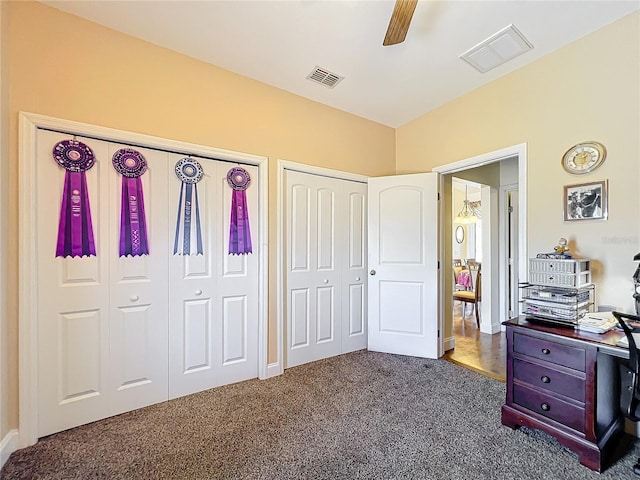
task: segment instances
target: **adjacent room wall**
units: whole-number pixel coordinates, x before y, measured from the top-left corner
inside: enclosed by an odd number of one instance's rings
[[[573,254],[592,259],[593,280],[597,285],[598,303],[611,304],[630,312],[634,311],[632,276],[637,265],[632,258],[640,249],[640,84],[640,13],[636,12],[525,67],[455,100],[397,129],[397,173],[424,172],[436,167],[522,143],[528,143],[528,256],[552,250],[561,236],[569,239]],[[563,222],[563,185],[609,180],[609,220]],[[585,175],[571,175],[562,169],[560,159],[568,148],[586,139],[603,142],[608,150],[607,160],[598,170]]]
[[[269,245],[269,362],[282,361],[276,357],[276,200],[277,158],[372,176],[387,175],[395,172],[395,132],[391,128],[351,115],[128,36],[35,2],[8,2],[10,52],[10,124],[8,201],[13,206],[8,212],[8,251],[19,252],[17,199],[18,173],[18,112],[24,111],[145,134],[269,157]],[[18,424],[17,356],[18,304],[18,259],[16,255],[7,259],[7,321],[2,323],[8,331],[7,364],[2,363],[2,409],[7,411],[7,422],[0,423],[0,440]]]

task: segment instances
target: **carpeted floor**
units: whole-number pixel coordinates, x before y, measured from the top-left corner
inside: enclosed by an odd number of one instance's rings
[[[577,456],[543,433],[528,429],[512,430],[500,424],[500,409],[505,397],[505,384],[442,360],[430,360],[361,351],[289,369],[285,374],[265,381],[253,380],[192,395],[100,421],[41,439],[36,445],[13,453],[0,473],[1,480],[22,479],[471,479],[638,479],[630,469],[640,455],[640,441],[633,444],[627,454],[599,475],[580,465]]]

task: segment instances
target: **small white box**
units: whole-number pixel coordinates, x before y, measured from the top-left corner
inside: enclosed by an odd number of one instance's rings
[[[591,283],[590,260],[586,259],[552,259],[530,258],[530,264],[529,280],[531,284],[574,288],[578,288]]]

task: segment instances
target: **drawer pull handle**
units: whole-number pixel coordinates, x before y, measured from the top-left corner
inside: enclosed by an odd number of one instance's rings
[[[546,376],[542,376],[541,379],[542,382],[545,383],[550,383],[551,381],[550,377]]]
[[[546,355],[550,354],[550,350],[546,348],[543,348],[542,351],[542,353]]]
[[[541,409],[544,411],[549,411],[550,409],[550,405],[546,403],[542,403],[541,405]]]

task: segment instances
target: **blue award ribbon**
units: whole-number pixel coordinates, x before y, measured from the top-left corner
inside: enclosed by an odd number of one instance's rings
[[[190,255],[194,254],[198,255],[203,254],[203,250],[200,218],[197,188],[197,183],[203,178],[203,171],[201,165],[196,161],[190,158],[186,157],[177,162],[175,166],[175,171],[176,175],[181,181],[180,195],[178,207],[173,254]],[[193,218],[195,210],[195,222]]]

